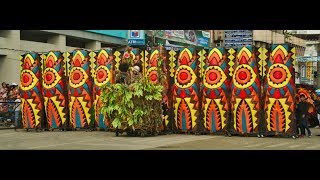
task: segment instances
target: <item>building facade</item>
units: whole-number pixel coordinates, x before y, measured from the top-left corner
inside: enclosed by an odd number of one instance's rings
[[[320,58],[320,30],[288,30],[289,33],[306,41],[306,47],[305,51],[302,55],[297,57],[298,65],[297,63],[296,72],[296,83],[299,84],[307,84],[312,85],[319,89],[320,85],[320,77],[318,77],[320,74],[320,62],[319,64]]]
[[[77,48],[81,48],[93,50],[97,50],[104,47],[123,47],[127,46],[127,42],[128,30],[0,30],[0,82],[15,83],[19,84],[20,78],[20,64],[19,55],[29,51],[42,52],[46,52],[52,50],[63,51],[71,51]]]
[[[213,36],[213,30],[146,30],[146,44],[149,46],[153,46],[162,45],[168,49],[174,48],[172,49],[174,49],[182,47],[193,46],[197,48],[209,48],[214,46],[214,43],[212,38]]]
[[[273,44],[280,44],[287,43],[291,45],[292,46],[296,47],[296,50],[297,56],[302,56],[304,53],[306,45],[306,41],[303,39],[299,37],[297,37],[293,35],[288,38],[287,38],[283,32],[283,30],[252,30],[251,39],[252,37],[252,45],[259,47],[264,47],[269,48]],[[213,36],[214,44],[217,46],[225,46],[226,42],[226,35],[225,30],[213,30]]]

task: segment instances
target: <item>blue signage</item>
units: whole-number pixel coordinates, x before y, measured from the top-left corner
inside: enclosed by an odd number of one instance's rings
[[[128,45],[145,45],[145,39],[128,39]]]
[[[145,34],[144,30],[129,30],[128,45],[136,45],[140,46],[141,44],[141,46],[145,45]]]
[[[202,37],[198,37],[197,40],[198,46],[209,47],[209,38]]]

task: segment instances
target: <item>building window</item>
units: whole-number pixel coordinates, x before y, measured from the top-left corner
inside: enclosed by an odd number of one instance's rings
[[[47,43],[48,39],[53,36],[52,34],[44,32],[37,30],[20,30],[20,40],[30,41],[37,42]]]
[[[304,78],[306,77],[306,68],[303,64],[301,67],[301,77]]]

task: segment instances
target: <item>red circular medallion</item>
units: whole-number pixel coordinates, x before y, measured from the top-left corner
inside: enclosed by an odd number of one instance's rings
[[[273,74],[273,76],[277,79],[281,79],[282,77],[282,72],[278,71],[275,71]]]
[[[46,81],[51,81],[52,77],[52,75],[48,73],[49,74],[46,74],[45,78],[46,76]]]
[[[188,74],[185,72],[181,72],[180,75],[180,79],[184,81],[185,80],[188,78]]]
[[[150,77],[152,81],[156,81],[157,79],[157,74],[152,74],[151,77]]]
[[[209,75],[209,79],[212,81],[216,80],[217,78],[217,74],[215,72],[211,72]]]
[[[26,74],[24,74],[23,77],[23,82],[26,83],[29,81],[29,76]]]
[[[74,80],[78,80],[80,78],[80,74],[78,72],[73,74],[73,78]]]
[[[247,73],[246,73],[242,71],[240,73],[239,71],[238,77],[239,75],[239,79],[244,80],[247,78]]]

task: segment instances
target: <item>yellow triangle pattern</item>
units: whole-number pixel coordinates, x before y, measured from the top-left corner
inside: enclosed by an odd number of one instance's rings
[[[144,66],[145,76],[147,76],[148,66],[149,61],[148,63],[149,60],[147,56],[149,55],[149,52],[145,50],[145,54],[144,63],[143,62]]]
[[[70,53],[69,52],[65,52],[63,53],[64,61],[64,73],[66,77],[70,76],[70,73],[68,68],[69,68],[70,57],[69,59]],[[68,75],[67,73],[68,71]]]
[[[144,59],[145,61],[144,51],[141,51],[140,56],[141,54],[141,60],[143,68],[142,66],[142,73],[144,77],[145,75],[145,68]]]
[[[294,54],[291,56],[293,60],[292,63],[294,68],[295,68],[296,62],[296,49],[294,46],[291,50],[291,52]]]
[[[38,105],[34,103],[33,102],[34,99],[26,99],[26,100],[30,105],[32,108],[32,110],[34,114],[35,120],[35,126],[38,126],[40,122],[40,117],[41,119],[40,115],[37,114],[41,111],[35,107]]]
[[[169,122],[169,115],[165,115],[164,119],[165,117],[165,125],[168,126]]]
[[[211,101],[211,99],[207,98],[206,99],[204,111],[204,127],[207,128],[207,124],[206,121],[207,117],[207,113],[206,113],[208,108]]]
[[[170,77],[174,77],[175,73],[174,75],[175,69],[174,71],[176,64],[175,63],[176,57],[175,59],[176,52],[174,50],[170,50],[169,55],[170,53],[169,61],[170,59],[169,67],[170,65],[170,71],[169,69],[170,73]]]
[[[266,117],[267,125],[267,130],[270,131],[271,131],[271,126],[270,119],[271,109],[276,100],[275,98],[269,98],[269,103],[267,107],[267,119]]]
[[[291,121],[289,118],[291,114],[289,105],[286,104],[286,100],[287,100],[286,98],[283,98],[279,99],[279,101],[284,109],[285,111],[285,118],[286,116],[285,124],[286,122],[285,133],[289,128],[290,130],[290,126],[289,125]]]
[[[40,55],[41,59],[40,62],[42,62],[41,65],[42,63],[41,67],[41,71],[43,74],[45,67],[46,61],[46,57],[48,57],[44,54],[42,54]],[[54,54],[53,56],[56,62],[57,58]],[[53,53],[54,52],[50,52],[49,55]]]
[[[274,56],[278,49],[281,49],[284,54],[285,58],[288,54],[288,53],[286,49],[281,45],[278,45],[272,52],[272,56]]]
[[[260,60],[259,60],[258,64],[260,65],[259,70],[260,76],[263,78],[264,77],[266,73],[266,69],[265,67],[267,64],[267,57],[266,53],[269,51],[265,48],[261,47],[258,50],[259,54],[260,53],[258,57],[259,57]]]
[[[100,97],[100,96],[96,94],[95,97],[94,102],[93,100],[93,105],[94,109],[97,108],[97,104],[98,100]],[[96,112],[97,111],[94,111],[95,119],[97,117]],[[105,119],[104,118],[104,120],[105,120]]]
[[[66,113],[63,112],[63,108],[65,108],[60,106],[60,102],[58,101],[57,100],[57,96],[52,96],[54,97],[50,97],[50,98],[53,102],[57,109],[60,117],[61,117],[62,124],[64,124],[66,120]],[[47,113],[47,108],[46,110],[48,102],[48,97],[44,97],[45,102],[44,102],[45,104],[45,108]]]
[[[235,63],[234,62],[235,56],[233,55],[235,52],[236,51],[232,48],[227,51],[231,54],[228,56],[229,61],[228,66],[229,64],[229,75],[232,76],[233,76],[234,67],[233,69],[233,67]]]
[[[34,62],[34,58],[30,55],[32,54],[28,54],[23,58],[26,59],[29,57],[30,61],[30,62],[33,66]]]
[[[217,48],[213,48],[209,53],[208,57],[210,57],[215,51],[217,53],[220,59],[222,59],[222,55],[221,51]]]
[[[115,54],[115,62],[116,60],[115,69],[118,70],[119,70],[120,62],[121,59],[120,58],[121,53],[119,51],[115,51],[114,56]]]
[[[20,62],[21,71],[23,70],[23,66],[22,68],[23,64],[23,60],[22,62],[23,56],[21,55],[19,56]]]
[[[280,104],[281,104],[285,111],[285,116],[286,120],[285,121],[286,125],[285,132],[289,129],[290,129],[289,123],[292,121],[289,119],[289,117],[291,114],[291,112],[289,110],[290,107],[286,104],[286,98],[282,98],[280,99],[279,100]],[[268,104],[267,115],[267,127],[268,131],[271,131],[271,125],[270,120],[271,108],[275,102],[277,100],[274,98],[269,98],[270,103]]]
[[[186,98],[185,99],[185,100],[191,112],[192,126],[193,129],[196,124],[196,120],[197,118],[195,114],[196,114],[196,109],[195,111],[194,106],[195,104],[190,102],[191,100],[191,98],[190,97]]]
[[[96,53],[92,51],[89,53],[90,58],[89,62],[90,60],[90,65],[91,71],[90,69],[91,75],[91,77],[95,77],[95,72],[96,62],[95,64],[96,60],[95,58],[96,54]]]
[[[199,71],[200,75],[200,77],[201,79],[204,75],[204,69],[205,61],[204,63],[205,58],[204,56],[206,52],[203,48],[202,51],[201,49],[198,53],[199,57],[199,65],[200,73]]]
[[[221,116],[222,129],[225,127],[226,123],[226,117],[223,115],[227,112],[224,110],[223,109],[223,105],[221,103],[221,99],[214,99],[214,100],[218,106]]]
[[[91,108],[86,107],[87,102],[85,100],[84,102],[84,97],[77,97],[71,96],[71,100],[69,104],[69,108],[71,113],[71,109],[74,102],[76,98],[77,98],[81,105],[84,111],[86,119],[88,124],[90,124],[91,120],[91,114],[89,113],[90,109]],[[72,115],[70,112],[70,121],[71,119],[71,115]]]
[[[240,51],[237,55],[237,56],[240,61],[240,55],[241,55],[243,51],[247,54],[250,59],[252,55],[252,54],[248,48],[246,47],[242,47]]]
[[[233,111],[234,117],[233,116],[234,122],[234,128],[236,131],[236,121],[237,123],[236,119],[237,115],[236,116],[237,109],[241,100],[240,98],[236,98],[236,100]]]
[[[250,98],[246,98],[245,100],[247,103],[249,105],[252,117],[253,125],[253,129],[255,129],[258,124],[258,122],[257,124],[258,118],[256,116],[257,112],[258,111],[254,109],[255,104],[253,102],[252,104],[252,99]]]
[[[174,105],[174,110],[175,120],[175,124],[178,129],[178,108],[180,104],[182,99],[177,97],[176,96],[176,101]]]
[[[182,51],[181,53],[180,51],[179,58],[180,59],[181,59],[183,54],[185,53],[183,52],[188,52],[187,53],[189,57],[189,59],[192,59],[192,55],[191,51],[187,48],[184,48]]]

